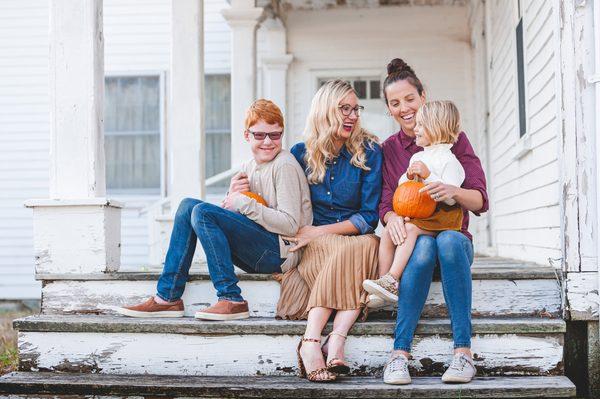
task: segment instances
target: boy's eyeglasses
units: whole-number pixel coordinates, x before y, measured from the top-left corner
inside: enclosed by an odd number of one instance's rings
[[[358,106],[353,107],[347,104],[345,105],[338,106],[344,116],[350,116],[353,111],[357,117],[359,117],[361,112],[364,110],[364,106],[356,105]]]
[[[255,139],[260,141],[265,139],[268,136],[272,142],[280,139],[283,133],[283,131],[275,132],[254,132],[248,129],[248,133],[252,134],[254,138]]]

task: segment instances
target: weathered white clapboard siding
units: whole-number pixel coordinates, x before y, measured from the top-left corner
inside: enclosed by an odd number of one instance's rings
[[[84,314],[89,313],[110,314],[114,313],[114,307],[135,304],[145,300],[156,292],[156,280],[130,281],[117,280],[85,281],[46,281],[43,290],[42,312],[46,314]],[[560,316],[561,303],[560,292],[557,282],[550,279],[505,280],[473,280],[473,316],[495,317],[542,315]],[[251,315],[259,317],[274,317],[281,286],[269,276],[242,275],[240,285],[244,297],[249,303]],[[194,279],[187,284],[183,299],[186,305],[186,315],[193,316],[195,312],[215,302],[217,293],[206,275],[199,279]],[[437,281],[432,284],[423,314],[424,317],[439,317],[447,315],[441,283]]]
[[[44,0],[27,1],[0,1],[0,299],[14,299],[39,298],[41,285],[34,280],[34,264],[31,211],[23,207],[24,199],[46,197],[48,193],[49,114],[48,100],[48,2]]]
[[[231,34],[229,26],[221,14],[221,10],[230,7],[228,0],[204,0],[204,24],[205,46],[204,50],[205,54],[205,74],[216,73],[230,73],[230,63],[231,51],[230,46]]]
[[[491,17],[490,38],[492,58],[490,76],[491,102],[491,140],[490,145],[491,181],[494,239],[498,255],[540,263],[548,263],[548,258],[561,258],[558,153],[558,112],[556,80],[558,76],[555,49],[557,36],[553,3],[541,0],[523,3],[527,129],[527,136],[532,150],[521,158],[514,159],[523,142],[519,137],[515,28],[517,21],[514,3],[497,1],[490,4]]]
[[[430,99],[449,99],[454,100],[461,111],[464,130],[473,137],[478,134],[474,129],[471,63],[472,50],[470,44],[466,7],[455,6],[417,7],[340,8],[309,10],[293,10],[288,12],[286,20],[288,51],[295,57],[290,66],[288,85],[288,125],[295,138],[292,142],[300,140],[312,98],[316,89],[318,73],[321,77],[374,76],[385,77],[387,63],[393,58],[402,57],[413,67],[425,86]],[[348,29],[349,25],[360,29]]]
[[[105,62],[107,72],[121,72],[168,71],[170,58],[171,24],[171,0],[105,0],[104,5]],[[220,11],[225,8],[229,8],[229,3],[225,0],[204,0],[205,53],[205,73],[212,73],[216,72],[229,73],[230,61],[230,30]]]
[[[101,317],[54,318],[41,316],[39,330],[34,319],[26,325],[19,325],[20,370],[51,370],[113,374],[196,375],[289,375],[297,372],[296,346],[305,327],[305,323],[265,319],[253,319],[236,322],[213,323],[189,319],[160,320]],[[563,341],[564,324],[562,320],[515,319],[511,320],[474,320],[472,348],[479,373],[502,375],[546,375],[562,373]],[[374,323],[357,323],[349,335],[345,351],[347,360],[357,375],[380,375],[392,348],[394,321]],[[413,346],[411,366],[416,375],[439,375],[448,364],[452,351],[449,322],[441,320],[422,321],[417,329]],[[152,355],[148,357],[148,348],[152,348]]]

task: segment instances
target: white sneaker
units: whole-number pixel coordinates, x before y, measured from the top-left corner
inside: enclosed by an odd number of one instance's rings
[[[374,309],[379,309],[385,307],[387,304],[383,299],[376,295],[372,294],[371,294],[369,295],[368,296],[368,300],[367,305],[366,303],[367,308]]]
[[[383,377],[384,383],[389,384],[400,385],[411,384],[411,379],[408,368],[408,360],[406,356],[402,354],[399,354],[389,360],[385,367]]]
[[[467,383],[471,381],[475,376],[477,371],[472,359],[468,356],[463,353],[455,354],[450,365],[442,377],[442,381],[445,383]]]
[[[389,273],[375,280],[364,280],[362,284],[363,288],[370,294],[377,295],[385,301],[394,304],[398,302],[398,286],[397,288],[398,281]]]

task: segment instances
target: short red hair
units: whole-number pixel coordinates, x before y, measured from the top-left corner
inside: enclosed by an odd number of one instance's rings
[[[280,109],[276,104],[269,100],[263,99],[258,99],[252,103],[246,112],[245,127],[246,131],[250,127],[262,120],[268,124],[278,124],[283,130],[284,126],[284,120],[283,115]]]

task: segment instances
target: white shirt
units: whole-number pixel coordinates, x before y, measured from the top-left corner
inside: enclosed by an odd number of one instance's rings
[[[453,144],[436,144],[424,147],[424,151],[416,153],[410,158],[409,165],[411,165],[415,162],[420,161],[424,163],[430,171],[430,175],[425,179],[424,183],[439,182],[460,187],[465,179],[465,173],[464,169],[456,157],[451,151]],[[399,185],[409,180],[405,172],[400,178],[398,183]],[[449,205],[455,205],[455,200],[450,199],[443,201]]]

